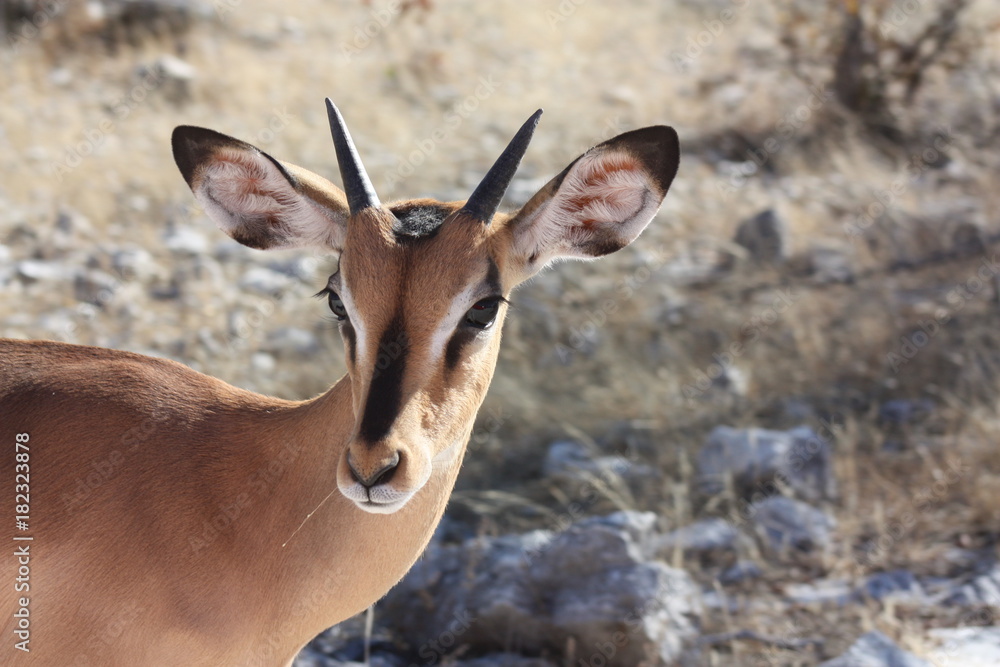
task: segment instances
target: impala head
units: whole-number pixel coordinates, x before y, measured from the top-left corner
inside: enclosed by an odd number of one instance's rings
[[[401,508],[428,480],[436,466],[450,466],[461,455],[494,370],[507,298],[513,288],[559,257],[592,258],[613,252],[632,242],[653,218],[676,172],[679,156],[677,135],[670,127],[656,126],[625,133],[588,150],[542,188],[522,209],[510,215],[496,212],[539,120],[540,110],[527,121],[467,201],[444,203],[424,198],[381,205],[362,166],[339,112],[328,99],[327,104],[344,190],[308,170],[275,159],[250,145],[210,130],[182,125],[173,132],[174,158],[197,199],[220,228],[240,243],[258,249],[313,247],[339,256],[338,267],[323,289],[343,335],[353,397],[354,425],[336,474],[340,491],[365,511],[388,514]]]

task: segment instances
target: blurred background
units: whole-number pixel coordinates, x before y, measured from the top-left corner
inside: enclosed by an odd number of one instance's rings
[[[340,182],[322,99],[329,95],[341,108],[382,201],[423,196],[464,200],[525,118],[539,106],[546,111],[505,204],[514,209],[585,149],[624,130],[670,124],[681,134],[682,166],[658,216],[634,245],[598,262],[559,264],[515,292],[501,356],[440,541],[565,528],[565,520],[629,509],[655,513],[656,531],[676,538],[660,558],[687,572],[704,594],[696,619],[701,640],[685,639],[689,664],[815,664],[841,654],[872,629],[935,665],[936,629],[995,625],[1000,603],[997,536],[1000,517],[997,392],[1000,382],[1000,189],[1000,7],[990,0],[652,1],[547,0],[542,2],[245,0],[3,0],[0,11],[0,335],[107,346],[172,358],[241,387],[296,400],[322,392],[344,372],[342,344],[323,302],[308,298],[326,283],[329,258],[248,250],[227,238],[198,209],[170,157],[169,134],[180,123],[212,128]],[[832,526],[829,535],[768,546],[768,532],[733,519],[772,495],[806,504]],[[738,536],[721,546],[677,542],[676,530],[720,520]],[[798,447],[824,469],[799,486],[784,455]],[[890,573],[904,594],[901,599],[853,593],[876,575]],[[578,664],[575,649],[547,645],[523,651],[550,664]],[[750,637],[792,617],[799,643]],[[956,603],[953,590],[992,582],[994,593]],[[416,652],[386,631],[399,656]],[[751,574],[724,578],[737,565]]]

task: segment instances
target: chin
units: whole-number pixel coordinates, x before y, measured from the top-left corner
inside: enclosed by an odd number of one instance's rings
[[[379,503],[368,500],[362,501],[357,500],[353,501],[358,508],[366,512],[374,514],[392,514],[403,508],[407,503],[409,498],[389,503]]]
[[[340,487],[341,493],[363,511],[374,514],[392,514],[403,508],[413,497],[418,489],[410,491],[401,491],[383,486],[367,489],[358,483]]]

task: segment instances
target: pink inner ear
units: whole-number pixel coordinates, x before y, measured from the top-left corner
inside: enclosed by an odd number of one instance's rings
[[[648,181],[640,161],[629,154],[619,152],[581,158],[568,175],[562,185],[558,196],[560,208],[572,219],[574,224],[589,228],[597,224],[619,223],[629,220],[637,214],[644,204],[646,192],[649,188]]]
[[[244,215],[278,216],[282,204],[287,204],[293,193],[287,181],[270,165],[262,164],[260,157],[244,151],[221,149],[207,166],[204,173],[205,182],[214,198],[228,210]]]

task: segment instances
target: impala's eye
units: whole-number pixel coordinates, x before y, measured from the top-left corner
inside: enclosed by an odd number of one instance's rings
[[[347,312],[343,302],[337,293],[332,291],[328,291],[328,304],[335,317],[340,321],[347,319]]]
[[[502,299],[498,297],[491,297],[478,302],[466,313],[465,318],[466,324],[479,329],[488,329],[494,322],[498,313],[500,304]]]

